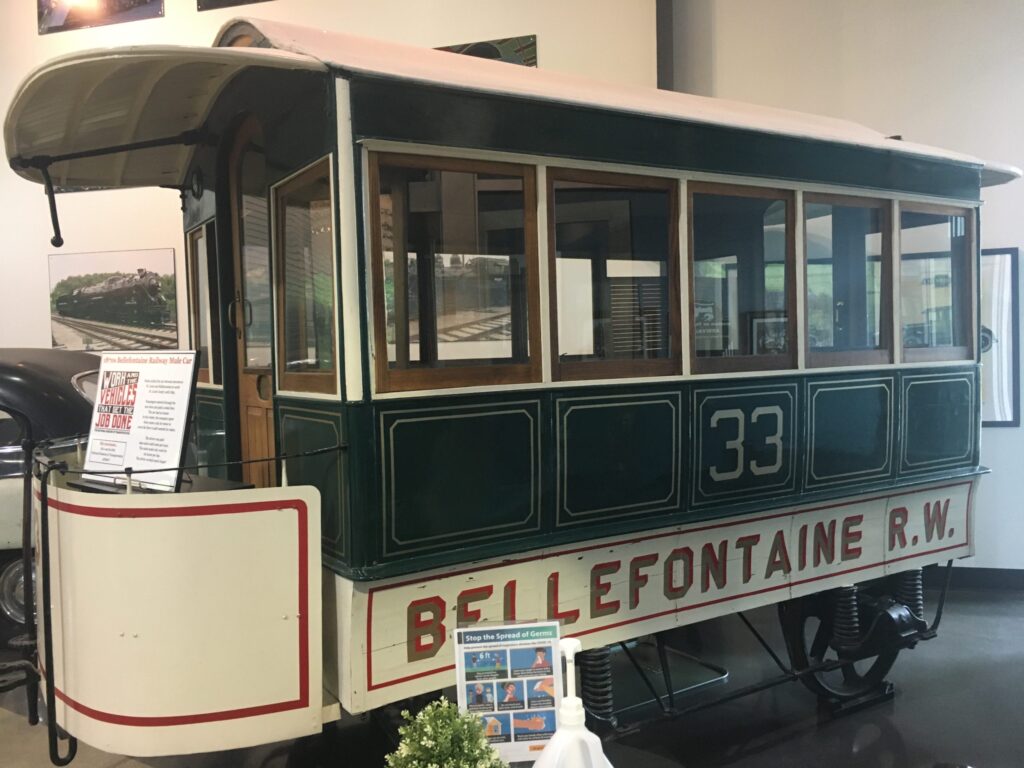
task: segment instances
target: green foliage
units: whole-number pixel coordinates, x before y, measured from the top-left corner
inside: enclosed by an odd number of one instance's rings
[[[486,739],[482,722],[478,716],[468,713],[460,713],[457,706],[443,698],[430,703],[413,718],[407,710],[401,713],[407,723],[399,728],[401,739],[398,749],[386,757],[387,768],[507,768],[507,764],[498,756]]]

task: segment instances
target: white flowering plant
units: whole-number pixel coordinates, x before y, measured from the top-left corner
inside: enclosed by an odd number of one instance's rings
[[[386,757],[387,768],[509,768],[487,741],[481,719],[476,715],[460,712],[457,705],[442,697],[424,707],[414,718],[408,711],[401,712],[406,724],[399,727],[400,742],[398,748]]]

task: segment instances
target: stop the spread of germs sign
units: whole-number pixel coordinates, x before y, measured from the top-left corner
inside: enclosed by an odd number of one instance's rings
[[[506,762],[531,762],[537,759],[556,729],[556,713],[562,690],[562,668],[558,649],[559,629],[557,622],[537,623],[456,630],[456,661],[459,707],[481,717],[487,739]]]
[[[113,352],[102,356],[87,453],[83,469],[87,472],[111,473],[130,468],[138,484],[161,488],[174,488],[177,481],[177,468],[180,463],[188,409],[194,378],[195,353]],[[126,475],[120,474],[85,475],[94,480],[125,482]],[[163,472],[143,472],[156,469],[168,470]]]

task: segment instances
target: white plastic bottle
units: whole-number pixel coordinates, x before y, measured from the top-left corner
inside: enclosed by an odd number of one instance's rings
[[[567,694],[561,701],[556,732],[535,763],[533,768],[613,768],[604,754],[601,740],[585,727],[585,712],[581,699],[576,696],[575,685],[575,656],[582,648],[580,641],[574,638],[565,638],[560,641],[560,649],[566,660],[566,674]]]

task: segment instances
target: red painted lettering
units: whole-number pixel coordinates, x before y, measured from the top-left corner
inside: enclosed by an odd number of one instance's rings
[[[713,545],[708,543],[703,546],[701,552],[701,592],[706,593],[710,588],[710,583],[713,578],[717,588],[724,588],[727,578],[727,541],[723,540],[718,544],[717,552]]]
[[[937,501],[933,503],[926,503],[924,508],[926,541],[931,542],[936,533],[939,539],[945,538],[947,531],[946,524],[948,511],[950,500],[946,498],[945,502]]]
[[[835,519],[828,522],[827,526],[823,523],[819,522],[815,524],[813,540],[813,563],[814,567],[818,567],[821,563],[823,559],[829,564],[833,563],[835,558],[835,543],[836,523]]]
[[[853,546],[862,539],[862,532],[857,528],[863,521],[863,515],[854,515],[844,519],[842,524],[841,533],[841,561],[845,561],[855,559],[861,555],[862,549],[858,546]]]
[[[508,623],[516,621],[516,601],[517,581],[511,580],[505,584],[503,592],[503,620]]]
[[[412,601],[407,608],[407,662],[419,661],[431,658],[436,655],[445,642],[446,628],[443,622],[446,615],[446,607],[444,601],[437,596]]]
[[[597,618],[618,612],[620,605],[620,600],[603,600],[604,596],[608,595],[612,588],[612,584],[604,580],[604,578],[618,572],[621,566],[621,560],[596,564],[591,568],[590,585],[590,618]]]
[[[776,532],[772,542],[765,573],[765,579],[771,578],[776,572],[781,570],[787,576],[791,570],[791,564],[786,544],[784,532],[780,530]]]
[[[564,625],[568,625],[574,623],[578,620],[580,611],[577,609],[573,609],[563,612],[559,610],[559,581],[560,575],[557,571],[550,574],[547,581],[547,594],[548,620],[555,621],[559,621]]]
[[[666,598],[671,600],[680,599],[686,595],[693,583],[693,553],[690,547],[684,547],[675,548],[666,558],[664,569],[664,594]],[[679,563],[681,576],[678,582],[675,577],[676,569],[676,563]]]
[[[890,512],[889,529],[889,551],[895,550],[898,539],[900,548],[906,548],[907,544],[907,539],[905,530],[909,517],[909,512],[906,507],[897,507]]]
[[[752,549],[761,539],[760,533],[739,537],[736,542],[736,547],[743,551],[743,574],[742,579],[744,584],[748,583],[752,577]]]
[[[660,557],[655,553],[635,557],[630,561],[629,574],[629,605],[630,609],[635,609],[639,603],[639,595],[640,591],[648,582],[648,576],[642,573],[640,569],[653,567]]]
[[[488,585],[477,587],[469,588],[460,592],[456,601],[456,619],[459,627],[479,622],[482,615],[480,610],[468,607],[473,603],[488,599],[493,593],[493,586]]]

